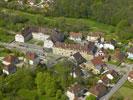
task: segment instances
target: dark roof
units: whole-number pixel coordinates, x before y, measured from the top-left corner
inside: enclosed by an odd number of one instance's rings
[[[54,43],[57,42],[63,42],[64,40],[64,34],[60,32],[56,29],[54,30],[53,31],[51,35],[51,39]]]
[[[3,59],[3,60],[7,62],[12,63],[17,62],[15,61],[19,59],[15,56],[13,55],[9,55],[7,56]]]
[[[89,91],[94,95],[98,97],[101,97],[107,93],[107,91],[108,91],[106,86],[102,83],[99,83],[95,85],[96,86],[91,87]]]
[[[16,71],[16,66],[12,64],[9,65],[5,66],[4,67],[5,71],[6,70],[10,73],[12,73]]]
[[[81,64],[86,61],[85,58],[83,58],[81,54],[78,52],[73,55],[73,56],[77,63],[77,64]]]
[[[75,72],[76,76],[80,77],[83,76],[83,71],[82,73],[81,67],[75,67],[73,71],[74,74]]]
[[[47,34],[50,34],[52,31],[52,29],[40,27],[37,27],[33,26],[35,27],[30,26],[32,27],[27,27],[22,30],[21,33],[25,38],[27,36],[33,32],[37,32],[38,33],[39,32]]]
[[[93,52],[94,49],[96,49],[95,43],[93,42],[88,42],[87,46],[88,44],[88,50],[92,52]]]
[[[37,29],[33,27],[28,27],[24,28],[21,32],[21,33],[23,36],[24,37],[28,36],[30,34]]]
[[[117,43],[117,41],[113,39],[110,40],[110,41],[112,45],[116,45]]]

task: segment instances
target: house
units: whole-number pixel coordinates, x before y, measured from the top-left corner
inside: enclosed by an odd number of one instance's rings
[[[99,81],[97,82],[102,83],[107,86],[113,86],[114,83],[111,82],[116,82],[118,80],[120,76],[119,73],[114,70],[107,70],[102,73],[103,75]],[[112,80],[116,80],[116,81],[112,81]]]
[[[115,48],[115,46],[113,44],[109,43],[105,42],[107,43],[102,43],[96,42],[95,45],[100,49],[102,48],[107,49],[114,50]]]
[[[19,61],[17,57],[13,55],[9,55],[7,56],[3,59],[2,63],[7,66],[11,64],[17,64]]]
[[[105,41],[104,40],[103,36],[102,38],[103,34],[102,32],[90,32],[88,35],[86,40],[89,41],[90,41],[94,42],[98,40],[99,37],[101,41]]]
[[[115,49],[114,45],[110,43],[104,43],[103,46],[104,49],[108,49],[113,50]]]
[[[80,77],[84,76],[81,68],[80,67],[76,67],[74,68],[73,68],[72,72],[69,74],[74,78]]]
[[[15,37],[15,41],[18,42],[23,42],[24,43],[26,41],[31,39],[32,37],[32,31],[35,29],[31,27],[26,27],[28,28],[24,28],[21,32],[21,33],[16,34]]]
[[[39,64],[39,57],[37,57],[37,55],[35,53],[31,52],[27,52],[26,55],[28,62],[30,65],[35,65]]]
[[[82,40],[82,33],[70,32],[69,37],[69,39],[77,42],[81,42]]]
[[[79,65],[85,62],[86,60],[86,59],[82,57],[82,55],[78,52],[74,54],[70,57],[74,60],[75,64],[75,65]]]
[[[32,35],[33,39],[40,40],[44,41],[49,39],[50,37],[51,36],[47,34],[49,34],[53,31],[52,30],[48,28],[36,27],[34,27],[34,31],[32,31]]]
[[[82,100],[79,98],[84,98],[86,93],[87,93],[87,89],[86,88],[82,86],[77,83],[74,84],[68,88],[67,92],[66,93],[66,94],[69,99],[70,100]]]
[[[119,78],[120,74],[119,76],[119,73],[114,70],[110,70],[106,72],[106,76],[111,80]]]
[[[51,39],[54,43],[59,42],[63,42],[64,40],[64,34],[62,33],[56,29],[55,28],[52,32],[51,37]]]
[[[47,40],[50,36],[51,35],[47,35],[40,32],[39,33],[33,32],[32,31],[32,35],[34,39],[43,41]]]
[[[51,40],[45,40],[44,43],[44,48],[49,48],[47,49],[53,48],[54,44]]]
[[[18,34],[16,34],[15,37],[15,41],[18,42],[23,42],[23,43],[27,40],[28,40],[26,37],[26,35]]]
[[[100,49],[104,48],[104,44],[102,43],[96,42],[95,45],[98,49]]]
[[[91,61],[92,63],[99,72],[100,73],[102,73],[100,72],[106,68],[103,68],[107,66],[106,65],[104,61],[104,57],[102,56],[97,56],[99,57],[94,57]]]
[[[130,71],[128,75],[128,81],[133,83],[133,71]]]
[[[50,37],[51,36],[47,34],[49,34],[53,31],[52,30],[48,28],[36,27],[28,27],[24,28],[21,32],[21,34],[16,34],[15,37],[15,41],[20,42],[24,42],[30,40],[32,38],[38,40],[44,41],[49,39]]]
[[[106,86],[108,86],[110,83],[110,79],[105,75],[103,75],[99,81],[98,82],[98,83],[102,83]]]
[[[132,40],[131,41],[130,40],[128,44],[129,48],[131,46],[133,46],[133,40]]]
[[[35,3],[35,0],[27,0],[27,4],[28,2],[32,7]]]
[[[70,44],[58,42],[56,42],[53,48],[53,53],[59,55],[66,56],[64,57],[69,57],[78,52],[80,52],[81,55],[86,59],[90,59],[94,56],[92,56],[92,52],[91,49],[92,51],[92,46],[91,46],[88,44],[80,45],[82,44]]]
[[[91,94],[97,97],[97,99],[103,96],[108,92],[108,88],[102,83],[99,83],[95,85],[90,88],[89,91]]]
[[[92,73],[98,75],[96,74],[100,74],[100,71],[97,69],[96,68],[92,63],[91,61],[88,61],[82,64],[80,64],[80,67],[85,70],[87,71],[91,71]]]
[[[5,65],[3,69],[3,73],[7,74],[8,75],[13,73],[16,72],[16,66],[12,64],[8,64],[10,65]]]
[[[115,46],[117,45],[117,41],[113,39],[112,40],[111,38],[110,43]]]
[[[106,50],[102,48],[98,50],[97,50],[94,56],[96,57],[101,56],[105,57],[107,54]]]
[[[132,47],[130,48],[129,48],[127,52],[128,56],[128,58],[133,60],[133,47]]]
[[[123,51],[122,53],[118,47],[115,51],[114,56],[113,54],[112,60],[113,60],[117,61],[121,63],[124,62],[124,61],[126,57],[126,55]]]

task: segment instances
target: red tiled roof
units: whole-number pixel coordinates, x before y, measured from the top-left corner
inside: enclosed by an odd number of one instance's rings
[[[103,35],[105,33],[99,32],[91,32],[87,35],[89,35],[98,37]]]
[[[131,78],[133,78],[133,71],[130,71],[128,76]]]
[[[106,86],[102,83],[99,83],[97,84],[91,88],[90,89],[89,91],[93,94],[99,97],[104,95],[107,91],[107,90]]]
[[[3,60],[7,62],[12,63],[18,58],[13,55],[9,55],[7,56],[3,59]]]
[[[75,50],[85,52],[90,53],[90,49],[91,50],[89,45],[85,44],[87,45],[74,44],[67,44],[59,42],[56,42],[55,45],[55,47],[65,49]]]
[[[95,65],[102,65],[106,63],[103,61],[103,56],[97,56],[99,57],[95,57],[90,61]]]
[[[26,55],[28,59],[33,60],[36,58],[36,54],[31,52],[27,52]]]
[[[70,36],[76,38],[80,38],[78,37],[82,38],[82,33],[70,32]]]
[[[83,89],[83,86],[80,85],[76,83],[75,84],[70,87],[69,86],[69,91],[75,94],[79,92]]]
[[[106,75],[105,75],[103,76],[102,76],[101,80],[102,80],[104,84],[109,84],[109,80],[110,81]]]

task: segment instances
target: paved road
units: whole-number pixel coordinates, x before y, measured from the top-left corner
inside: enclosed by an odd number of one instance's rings
[[[123,75],[123,76],[117,83],[109,92],[110,93],[108,93],[104,96],[99,99],[100,100],[109,100],[109,98],[111,98],[114,93],[127,81],[128,75],[131,70],[132,70],[133,66],[133,65],[126,64],[126,74]],[[111,67],[111,66],[110,65],[110,67]],[[125,68],[124,67],[124,69],[125,69]],[[117,68],[117,70],[118,70],[118,69]]]
[[[109,100],[109,98],[111,98],[114,93],[126,82],[128,77],[128,73],[124,75],[118,82],[110,91],[111,92],[107,93],[108,94],[99,99],[100,100]]]
[[[6,43],[0,42],[0,45],[2,45],[10,49],[17,49],[19,51],[25,52],[29,51],[34,52],[40,57],[38,58],[45,60],[47,66],[50,67],[51,67],[58,63],[59,60],[63,58],[62,57],[58,55],[57,55],[52,54],[51,56],[51,53],[44,52],[43,47],[37,46],[37,45],[22,43],[17,43],[13,42],[9,44],[10,43]]]
[[[43,48],[40,48],[36,46],[32,46],[27,44],[28,45],[18,45],[13,43],[11,44],[0,42],[0,45],[2,45],[10,49],[16,49],[23,52],[31,51],[32,52],[36,52],[38,55],[43,56],[44,53]]]

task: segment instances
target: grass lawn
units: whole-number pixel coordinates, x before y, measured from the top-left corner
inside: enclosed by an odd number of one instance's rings
[[[27,41],[27,43],[34,44],[41,46],[43,46],[44,42],[40,40],[30,39],[32,40]]]
[[[0,30],[0,42],[9,42],[13,40],[14,39],[14,35],[10,34],[6,32],[1,29]]]
[[[8,56],[6,55],[13,53],[11,51],[3,47],[0,47],[0,57],[3,57]]]
[[[84,23],[88,25],[89,26],[91,31],[103,31],[109,33],[110,33],[110,31],[114,30],[114,27],[113,26],[101,23],[95,21],[90,19],[83,19],[69,18],[65,18],[67,24],[75,24],[75,22],[79,21]],[[62,17],[57,17],[55,18],[49,18],[52,20],[56,21],[60,21],[60,18]]]
[[[110,100],[118,100],[117,98],[122,98],[120,99],[119,100],[125,100],[123,99],[128,98],[128,100],[133,100],[133,83],[131,83],[127,81],[120,89],[116,92]]]

